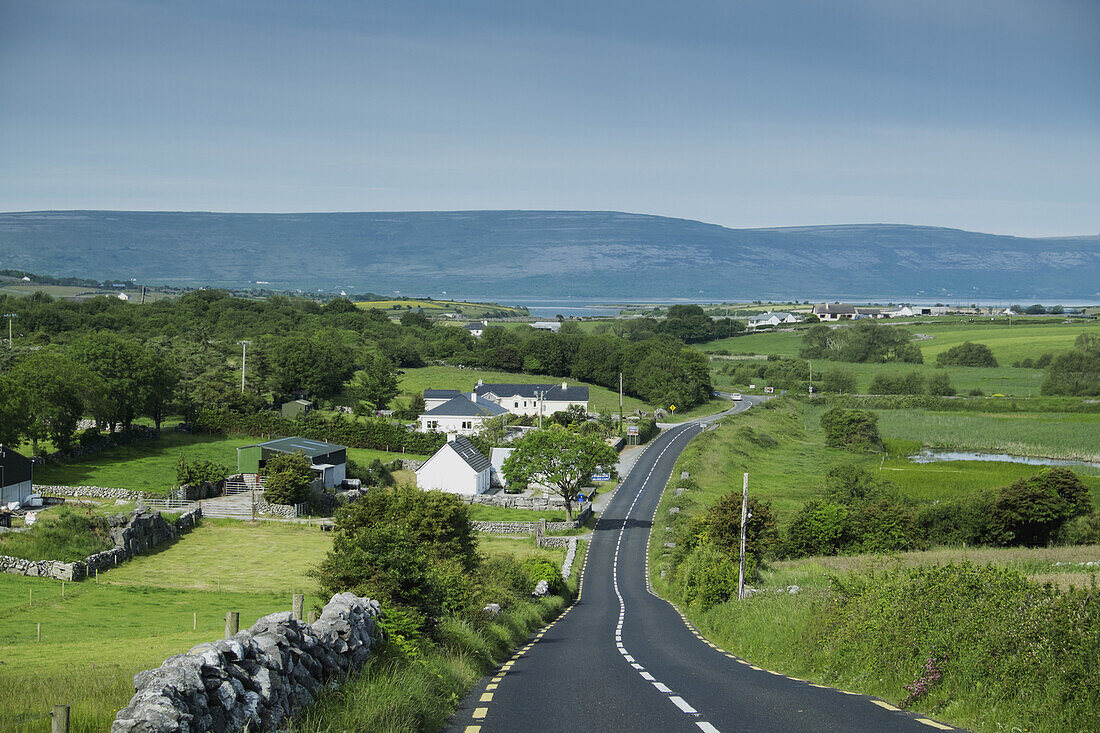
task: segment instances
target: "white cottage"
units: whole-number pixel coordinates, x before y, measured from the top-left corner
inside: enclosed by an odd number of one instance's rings
[[[466,437],[450,436],[449,441],[443,446],[416,471],[417,487],[423,490],[436,490],[465,495],[483,494],[490,488],[491,466],[489,461]]]
[[[485,421],[508,413],[508,410],[489,400],[481,398],[472,391],[449,399],[419,415],[419,432],[435,431],[466,436],[475,435],[481,430]]]

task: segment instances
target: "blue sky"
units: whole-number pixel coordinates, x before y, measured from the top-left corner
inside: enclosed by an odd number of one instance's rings
[[[238,0],[0,0],[0,211],[84,208],[237,211],[349,211],[467,209],[608,209],[691,218],[736,227],[875,222],[926,224],[1021,235],[1096,234],[1100,229],[1100,6],[1095,0],[789,0],[645,2],[406,2]]]

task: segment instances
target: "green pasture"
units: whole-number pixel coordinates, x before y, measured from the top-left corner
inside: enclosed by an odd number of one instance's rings
[[[912,332],[929,335],[934,338],[919,342],[926,362],[934,363],[936,356],[950,348],[968,341],[987,345],[1001,366],[1010,366],[1013,362],[1028,358],[1036,359],[1045,353],[1056,353],[1071,349],[1078,335],[1082,333],[1100,334],[1100,322],[1089,321],[1065,323],[1057,322],[1037,323],[1013,319],[1011,325],[1006,321],[984,322],[937,323],[925,325],[919,322],[904,326]]]
[[[1028,456],[1100,461],[1100,414],[1088,413],[1029,412],[998,414],[960,412],[937,412],[915,409],[901,410],[878,410],[879,430],[884,437],[912,441],[932,447],[968,449]],[[822,408],[809,408],[815,412]]]
[[[236,472],[237,448],[253,445],[263,439],[241,435],[196,434],[165,430],[159,439],[137,442],[98,453],[88,457],[46,464],[35,468],[33,481],[40,485],[84,485],[129,489],[154,494],[168,493],[176,487],[176,467],[181,452],[188,461],[207,460],[227,466],[231,472]],[[348,450],[349,458],[365,465],[375,458],[387,461],[408,456],[403,454],[352,448]]]
[[[471,520],[482,521],[499,521],[538,522],[541,518],[550,521],[563,521],[567,519],[565,511],[541,511],[475,504],[471,504],[468,508]]]
[[[422,393],[424,389],[457,389],[463,391],[472,391],[479,379],[487,383],[555,384],[566,381],[572,384],[589,386],[590,393],[589,410],[593,412],[618,412],[618,393],[607,388],[567,378],[480,370],[445,366],[431,366],[404,369],[404,374],[398,377],[400,388],[409,394]],[[624,412],[631,413],[637,409],[648,411],[653,409],[638,399],[624,395]]]
[[[983,431],[986,422],[1019,439],[1021,449],[1046,451],[1048,434],[1041,433],[1029,441],[1025,415],[1015,423],[1012,416],[994,416],[992,421],[970,419],[986,417],[969,413],[928,413],[918,410],[879,411],[881,433],[899,454],[856,454],[825,446],[819,423],[821,408],[788,403],[770,411],[758,408],[724,419],[717,430],[706,432],[693,439],[679,459],[673,475],[686,470],[700,487],[684,494],[677,502],[705,507],[729,491],[740,491],[743,473],[750,473],[750,493],[771,503],[783,527],[804,503],[820,496],[826,471],[835,464],[855,463],[896,484],[901,494],[921,502],[952,499],[963,493],[1002,486],[1039,470],[1038,466],[967,461],[924,464],[909,463],[904,456],[919,449],[926,439],[932,440],[941,426],[954,430],[934,439],[939,446],[954,448],[983,448],[961,440]],[[1066,414],[1053,417],[1063,430],[1086,434],[1100,424],[1096,415]],[[1100,469],[1073,466],[1093,492],[1094,503],[1100,508]]]

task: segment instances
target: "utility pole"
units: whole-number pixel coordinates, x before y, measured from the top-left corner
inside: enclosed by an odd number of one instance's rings
[[[238,342],[242,347],[241,385],[241,392],[245,393],[245,373],[246,359],[247,345],[253,343],[247,339],[242,341]]]
[[[13,319],[17,317],[17,314],[13,313],[7,313],[3,315],[8,319],[9,323],[9,349],[13,348],[12,323]]]
[[[813,394],[812,373],[812,361],[808,359],[809,369],[809,392],[811,396]]]
[[[546,393],[544,389],[543,391],[539,392],[538,411],[538,429],[542,429],[543,404]]]
[[[744,599],[744,582],[746,558],[746,528],[747,520],[750,516],[747,510],[748,473],[744,473],[742,510],[740,540],[740,565],[738,587],[738,596],[739,600]]]
[[[620,436],[623,428],[623,373],[620,371],[619,378],[619,424]]]

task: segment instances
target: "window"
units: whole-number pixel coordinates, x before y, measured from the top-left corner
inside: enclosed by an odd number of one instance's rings
[[[472,429],[473,425],[472,421],[463,421],[462,424],[462,429]]]
[[[519,403],[517,400],[514,404],[514,407],[517,408],[519,407]]]

